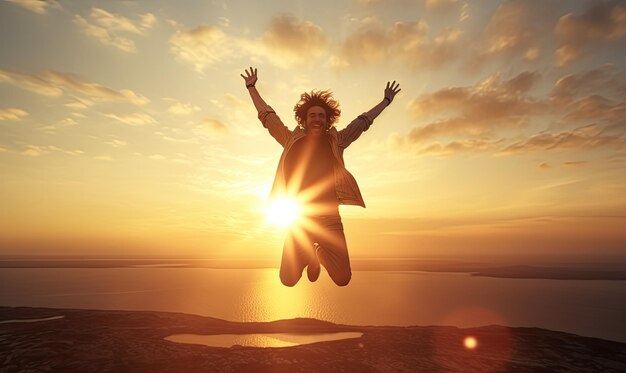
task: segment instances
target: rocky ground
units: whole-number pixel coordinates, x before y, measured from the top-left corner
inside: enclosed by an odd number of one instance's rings
[[[464,329],[440,326],[418,327],[383,327],[338,325],[311,319],[298,319],[264,323],[239,323],[199,316],[174,313],[126,311],[111,311],[0,307],[0,372],[281,372],[485,372],[489,371],[516,372],[626,372],[626,344],[535,328],[515,328],[496,326]],[[272,333],[303,333],[362,332],[361,338],[317,343],[293,347],[273,348],[236,347],[222,348],[176,343],[163,339],[174,334],[239,334]],[[477,339],[479,345],[473,350],[465,347],[463,341],[468,335]],[[47,319],[34,322],[15,322],[27,319]]]

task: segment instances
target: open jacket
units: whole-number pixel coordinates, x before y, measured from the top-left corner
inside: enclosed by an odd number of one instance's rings
[[[336,161],[334,167],[335,190],[337,198],[340,204],[366,207],[355,178],[346,170],[343,158],[343,151],[364,132],[368,130],[373,121],[367,114],[363,113],[342,130],[338,131],[332,126],[328,132],[332,152]],[[288,129],[269,105],[259,111],[258,116],[262,124],[284,149],[281,155],[270,196],[277,196],[286,193],[285,158],[295,142],[303,138],[306,134],[304,129],[298,126],[293,130]]]

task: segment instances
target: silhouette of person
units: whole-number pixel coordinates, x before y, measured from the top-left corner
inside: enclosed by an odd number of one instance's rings
[[[400,90],[395,81],[386,85],[383,99],[369,111],[360,115],[344,128],[338,131],[334,125],[340,115],[339,105],[330,92],[317,90],[303,93],[294,108],[295,116],[298,126],[291,130],[286,127],[272,108],[263,100],[255,86],[257,79],[257,69],[250,67],[242,76],[262,124],[283,148],[272,188],[271,196],[292,195],[304,205],[302,218],[290,228],[284,243],[280,272],[280,281],[287,286],[294,286],[299,280],[305,267],[310,281],[315,282],[320,274],[320,265],[324,266],[332,280],[339,286],[346,286],[352,278],[347,245],[338,206],[342,204],[366,207],[355,179],[346,169],[343,158],[343,151],[364,132],[368,130],[376,117],[389,105]]]

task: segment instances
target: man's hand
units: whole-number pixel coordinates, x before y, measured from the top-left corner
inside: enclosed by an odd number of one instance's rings
[[[391,104],[396,94],[402,90],[400,89],[399,88],[399,84],[398,82],[397,84],[395,80],[390,84],[388,81],[384,92],[384,100],[388,100],[388,104]]]
[[[250,67],[249,71],[246,69],[245,71],[246,75],[240,74],[241,77],[244,78],[247,89],[255,85],[257,81],[257,69],[255,68]]]

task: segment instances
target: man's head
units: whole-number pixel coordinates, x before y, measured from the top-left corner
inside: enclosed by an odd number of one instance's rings
[[[301,95],[300,100],[294,107],[295,117],[299,125],[303,126],[308,134],[318,135],[323,133],[333,126],[339,117],[341,112],[337,101],[333,99],[331,91],[315,91],[306,92]]]

